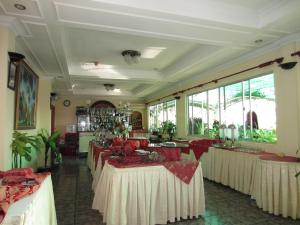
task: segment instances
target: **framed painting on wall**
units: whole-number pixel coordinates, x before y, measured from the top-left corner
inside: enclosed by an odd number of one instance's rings
[[[17,63],[11,60],[9,60],[8,76],[7,87],[12,90],[15,90],[16,74],[16,69],[17,65],[16,65]]]
[[[16,88],[15,121],[15,130],[30,129],[36,129],[36,116],[38,96],[38,89],[39,79],[37,75],[33,71],[24,61],[19,63],[17,68],[16,79],[17,77]]]

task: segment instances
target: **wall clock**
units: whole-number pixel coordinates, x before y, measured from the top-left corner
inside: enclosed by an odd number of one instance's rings
[[[63,101],[63,105],[66,107],[69,107],[71,103],[71,101],[67,99]]]

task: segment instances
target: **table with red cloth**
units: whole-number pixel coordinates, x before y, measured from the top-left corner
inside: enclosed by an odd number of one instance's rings
[[[22,168],[20,169],[14,169],[4,172],[0,172],[0,221],[1,225],[55,225],[57,224],[54,200],[51,178],[50,173],[33,173],[32,168]]]
[[[201,139],[199,140],[194,140],[190,142],[189,147],[194,153],[196,159],[199,160],[203,153],[208,152],[209,146],[210,148],[213,144],[220,143],[220,140],[210,139]]]
[[[179,161],[181,152],[185,153],[189,153],[189,148],[188,144],[179,143],[175,143],[173,146],[169,145],[164,145],[164,143],[159,144],[153,143],[155,144],[149,144],[146,150],[151,151],[151,152],[154,151],[158,152],[164,155],[172,155],[172,156],[177,158],[175,159]]]
[[[136,148],[139,149],[146,149],[148,146],[150,142],[149,141],[147,138],[139,137],[130,137],[132,138],[128,138],[125,142],[125,144],[128,143],[135,143]]]
[[[131,157],[126,157],[122,159],[110,159],[106,161],[99,181],[95,189],[95,194],[93,202],[93,208],[103,214],[103,222],[109,225],[143,225],[166,224],[168,221],[173,222],[176,220],[185,219],[204,215],[205,205],[203,181],[201,163],[196,161],[179,161],[157,162],[145,161],[141,156],[135,156]]]
[[[176,140],[172,140],[177,144],[181,144],[185,145],[181,147],[181,152],[186,154],[190,154],[190,151],[189,140],[188,140],[174,139]]]

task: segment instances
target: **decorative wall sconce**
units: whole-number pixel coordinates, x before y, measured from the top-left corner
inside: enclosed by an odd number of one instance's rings
[[[293,68],[294,68],[297,63],[298,62],[294,61],[292,62],[288,62],[279,64],[279,68],[280,67],[285,70],[289,70]]]

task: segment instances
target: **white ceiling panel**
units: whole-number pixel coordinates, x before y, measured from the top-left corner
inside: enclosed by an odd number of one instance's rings
[[[139,101],[150,98],[165,90],[177,89],[183,84],[201,76],[205,77],[210,71],[227,66],[243,55],[253,55],[254,51],[262,52],[274,48],[274,45],[291,37],[296,38],[300,29],[300,0],[254,0],[250,1],[230,0],[192,0],[188,1],[180,0],[125,0],[0,0],[0,23],[11,28],[16,34],[16,50],[26,55],[26,59],[39,74],[54,77],[52,89],[62,95],[72,93],[77,96],[102,96],[117,98],[130,98]],[[130,65],[126,64],[121,54],[122,50],[135,50],[141,52],[142,57],[139,63]],[[119,92],[106,91],[103,83],[113,83]],[[14,7],[15,3],[24,5],[26,10],[19,10]],[[89,63],[96,68],[83,68],[84,63]],[[257,39],[262,39],[262,43],[254,44]]]

